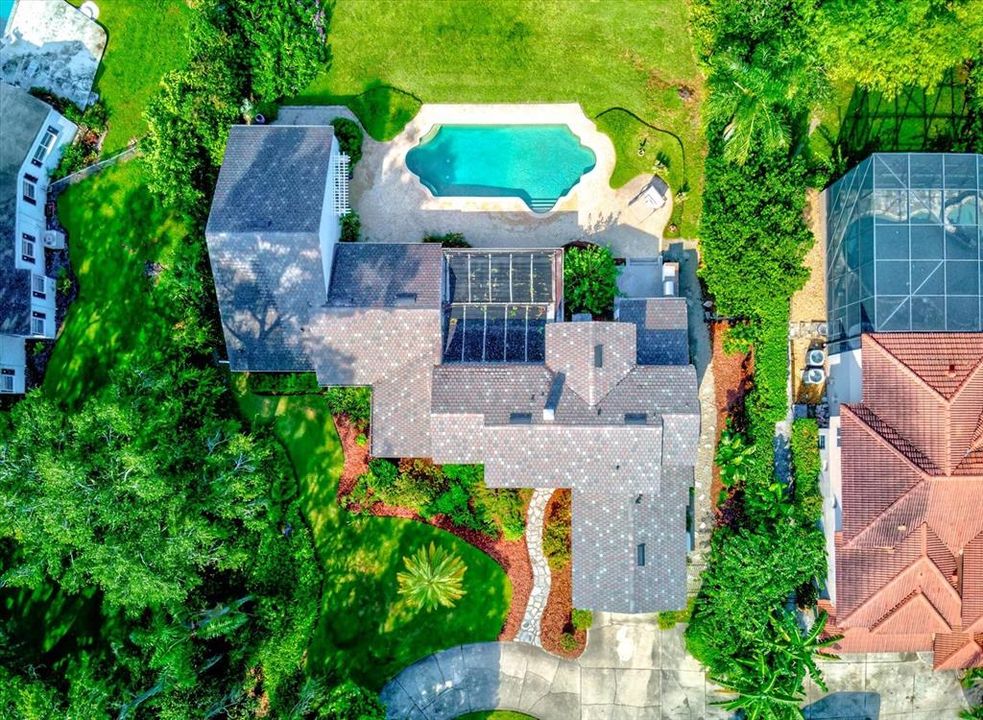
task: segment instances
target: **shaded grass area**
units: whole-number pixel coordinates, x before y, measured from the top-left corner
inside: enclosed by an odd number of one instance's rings
[[[109,129],[101,151],[107,155],[124,148],[130,139],[143,136],[147,129],[142,114],[164,74],[183,65],[188,55],[187,35],[191,13],[185,0],[114,0],[100,4],[99,23],[107,30],[108,42],[96,77],[94,89],[105,102],[109,113]],[[69,0],[77,7],[84,0]]]
[[[70,308],[46,371],[43,390],[50,395],[70,404],[79,401],[99,388],[117,359],[139,346],[152,345],[167,337],[170,329],[163,317],[160,294],[148,291],[151,282],[146,273],[147,263],[168,261],[168,256],[187,236],[188,228],[183,220],[162,209],[144,186],[144,171],[141,163],[132,161],[117,164],[78,184],[69,187],[58,199],[59,218],[68,232],[71,262],[81,292]]]
[[[314,671],[350,673],[356,680],[377,689],[404,667],[433,652],[462,643],[496,640],[501,630],[511,598],[511,586],[502,568],[491,558],[445,531],[412,520],[352,515],[338,506],[335,494],[345,458],[324,397],[317,395],[283,397],[248,394],[242,376],[233,379],[242,412],[256,423],[271,423],[286,448],[301,485],[304,507],[313,528],[317,553],[325,574],[321,617],[308,654]],[[397,593],[396,573],[403,569],[402,559],[431,542],[462,558],[467,568],[464,577],[465,596],[452,608],[423,613],[408,607]]]
[[[333,53],[332,66],[294,101],[305,103],[348,103],[377,140],[392,137],[406,122],[414,105],[405,97],[381,88],[389,85],[430,103],[465,103],[578,102],[591,118],[610,108],[625,108],[650,124],[677,134],[686,150],[691,199],[680,233],[695,234],[698,221],[704,139],[698,111],[703,84],[687,27],[688,4],[666,0],[656,0],[643,7],[628,0],[597,2],[561,0],[447,0],[437,3],[372,3],[361,0],[339,0],[334,11],[330,34]],[[652,165],[636,154],[640,136],[650,132],[641,124],[610,118],[600,127],[614,139],[618,162],[611,185],[618,187],[637,174],[652,171]]]
[[[874,151],[899,152],[951,149],[952,141],[963,133],[966,120],[966,79],[964,71],[957,70],[950,73],[942,84],[932,89],[908,87],[894,97],[843,84],[834,87],[830,102],[819,114],[819,124],[811,138],[810,149],[819,157],[833,160],[841,173]]]

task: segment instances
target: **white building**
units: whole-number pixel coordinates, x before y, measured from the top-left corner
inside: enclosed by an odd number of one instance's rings
[[[63,147],[70,144],[78,128],[40,100],[13,86],[0,82],[0,249],[0,393],[23,393],[25,389],[25,338],[53,338],[56,332],[55,279],[46,275],[45,250],[64,248],[64,235],[47,229],[46,209],[49,175],[58,163]]]

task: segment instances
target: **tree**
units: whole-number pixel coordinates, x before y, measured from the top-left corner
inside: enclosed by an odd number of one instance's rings
[[[860,3],[849,0],[829,0],[819,4],[809,25],[813,37],[830,76],[836,82],[856,83],[868,89],[895,95],[906,86],[935,87],[953,67],[979,54],[983,38],[983,15],[976,0],[866,0]]]
[[[429,546],[420,547],[415,554],[402,558],[406,570],[397,573],[399,593],[404,596],[411,605],[429,612],[440,607],[451,608],[465,593],[463,586],[463,578],[466,568],[462,560],[431,542]]]
[[[615,298],[618,293],[617,280],[620,270],[616,264],[610,248],[592,245],[584,248],[575,247],[567,250],[564,256],[564,299],[570,313],[590,313],[595,316],[606,316],[612,314]]]
[[[798,720],[804,717],[799,705],[804,696],[801,690],[786,690],[787,680],[781,668],[775,668],[770,665],[768,656],[760,650],[755,650],[752,660],[738,659],[734,670],[726,677],[711,676],[711,681],[720,685],[727,691],[739,695],[734,700],[716,702],[726,711],[742,711],[746,720]]]

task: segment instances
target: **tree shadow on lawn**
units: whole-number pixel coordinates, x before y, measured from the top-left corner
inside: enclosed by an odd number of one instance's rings
[[[108,169],[66,190],[58,199],[59,216],[68,233],[69,254],[80,292],[68,312],[46,373],[44,387],[47,394],[71,405],[90,395],[104,383],[110,370],[124,354],[137,347],[154,345],[169,336],[168,310],[146,274],[147,264],[158,260],[172,244],[185,241],[188,229],[179,219],[161,208],[143,185],[143,172],[139,162],[127,162]]]
[[[496,640],[502,627],[511,597],[511,586],[502,568],[487,555],[443,530],[411,520],[353,515],[337,504],[337,487],[343,464],[341,446],[323,396],[260,397],[240,394],[240,402],[245,413],[264,423],[274,419],[274,429],[283,442],[299,478],[304,506],[314,532],[316,550],[324,572],[321,616],[309,650],[311,669],[352,675],[356,680],[377,689],[405,666],[436,651],[462,643]],[[462,557],[467,567],[464,579],[466,595],[452,608],[430,612],[413,610],[404,603],[397,592],[396,573],[403,569],[403,558],[431,541]]]

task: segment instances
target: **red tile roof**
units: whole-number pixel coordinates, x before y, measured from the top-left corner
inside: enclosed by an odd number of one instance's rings
[[[920,334],[868,334],[862,338],[863,402],[841,407],[842,507],[843,527],[836,537],[837,599],[833,623],[844,638],[839,644],[844,651],[934,650],[938,669],[983,665],[983,333],[924,333]]]

